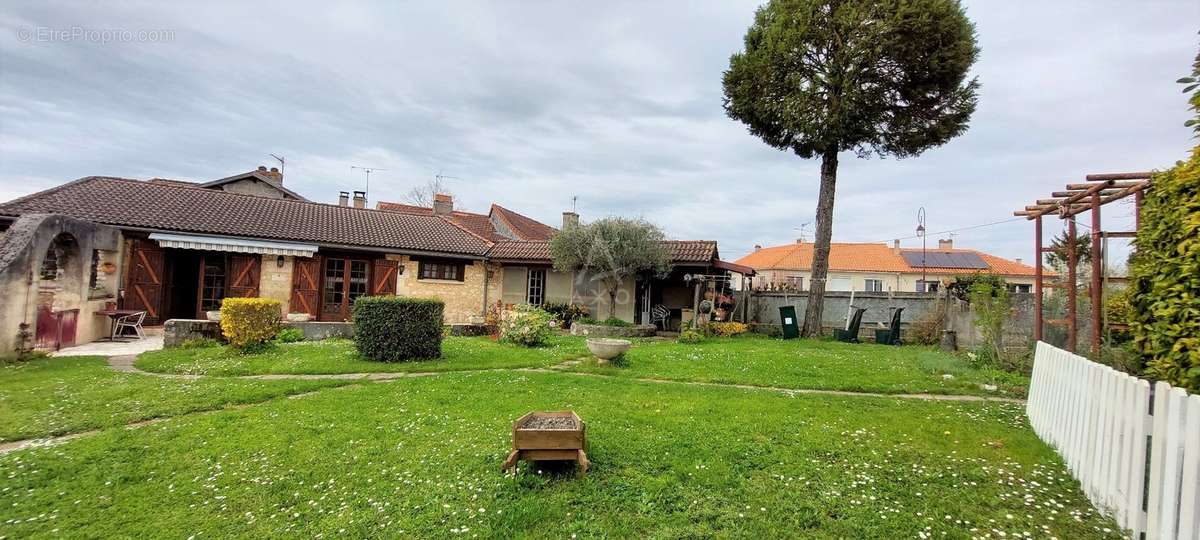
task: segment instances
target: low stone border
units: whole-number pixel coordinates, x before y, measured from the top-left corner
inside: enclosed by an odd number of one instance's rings
[[[637,325],[624,327],[618,326],[597,325],[574,323],[571,328],[570,335],[579,336],[625,338],[652,337],[656,335],[657,327],[653,325]]]

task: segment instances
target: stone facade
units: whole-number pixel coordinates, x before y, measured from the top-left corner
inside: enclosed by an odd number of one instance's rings
[[[278,265],[278,255],[263,255],[260,268],[259,297],[279,300],[282,305],[282,316],[288,312],[292,286],[292,273],[294,261],[294,256],[283,256],[283,266]]]
[[[445,303],[444,324],[463,324],[477,322],[482,322],[486,305],[501,298],[501,271],[499,266],[478,261],[467,261],[464,266],[464,281],[431,279],[420,279],[419,274],[419,262],[417,258],[406,256],[388,256],[400,261],[403,269],[398,278],[397,295],[402,296],[439,298]]]

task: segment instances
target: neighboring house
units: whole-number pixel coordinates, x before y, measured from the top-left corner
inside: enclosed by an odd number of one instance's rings
[[[41,349],[92,341],[108,332],[108,319],[94,312],[111,305],[146,311],[148,325],[168,320],[203,318],[229,296],[256,296],[278,299],[287,313],[305,313],[319,321],[348,321],[354,299],[364,295],[393,294],[442,298],[447,324],[481,321],[488,306],[511,298],[523,301],[560,299],[559,277],[531,278],[526,268],[548,266],[548,240],[557,229],[494,204],[487,215],[456,211],[449,196],[438,195],[433,209],[381,203],[379,209],[366,208],[365,192],[341,193],[338,205],[311,202],[285,187],[282,173],[264,168],[205,183],[156,178],[148,180],[92,176],[0,204],[0,356],[14,350],[19,323],[28,323]],[[716,259],[716,243],[703,243],[703,250],[682,249],[677,260],[684,267],[710,272]],[[493,252],[507,253],[512,242],[538,242],[537,256],[491,260]],[[574,286],[565,298],[595,306],[584,287]],[[625,302],[659,300],[645,292],[620,299]],[[618,311],[629,322],[639,317],[631,305]],[[507,274],[514,264],[522,267],[520,282]],[[578,215],[565,212],[566,223],[578,223]]]
[[[880,243],[832,243],[826,290],[834,291],[899,292],[922,292],[939,290],[956,275],[983,272],[1003,276],[1014,292],[1031,292],[1034,281],[1035,269],[1019,260],[1009,260],[975,250],[954,248],[952,240],[939,240],[937,247],[919,248],[901,248],[897,240],[890,246]],[[770,247],[755,246],[754,251],[735,262],[753,268],[759,273],[752,281],[752,287],[804,291],[810,289],[813,243],[799,242],[794,244]]]

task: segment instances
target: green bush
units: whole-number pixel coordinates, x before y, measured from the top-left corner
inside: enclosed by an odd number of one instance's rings
[[[725,337],[731,337],[743,334],[750,330],[747,324],[736,322],[714,322],[709,324],[710,333]]]
[[[1200,145],[1189,159],[1164,172],[1153,175],[1153,186],[1145,192],[1131,270],[1132,284],[1130,329],[1137,348],[1147,360],[1145,374],[1194,393],[1200,392]]]
[[[695,329],[687,329],[680,334],[677,340],[679,343],[688,344],[693,344],[702,342],[705,338],[704,334]]]
[[[441,358],[444,304],[441,300],[434,299],[388,296],[374,296],[357,298],[353,308],[353,318],[356,348],[361,356],[371,360],[388,362],[415,359]]]
[[[551,326],[553,319],[550,313],[537,307],[529,305],[519,305],[504,317],[500,325],[500,337],[502,341],[521,345],[529,347],[541,345],[547,341],[553,333]]]
[[[230,297],[222,301],[220,312],[220,326],[224,336],[231,346],[240,349],[256,349],[269,344],[278,331],[280,322],[281,304],[278,300],[262,298]]]
[[[615,327],[629,327],[634,326],[633,323],[614,317],[599,321],[590,317],[579,317],[575,322],[587,325],[595,325]]]
[[[300,342],[306,340],[303,331],[298,328],[291,327],[287,327],[280,330],[277,334],[275,340],[284,343]]]
[[[560,323],[560,327],[565,328],[569,328],[572,323],[581,318],[588,316],[590,312],[587,307],[580,304],[561,302],[546,302],[541,305],[541,308],[552,315],[554,319]]]

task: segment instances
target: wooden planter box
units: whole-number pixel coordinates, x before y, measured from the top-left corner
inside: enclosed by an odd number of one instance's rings
[[[516,420],[513,425],[512,438],[512,450],[502,466],[502,471],[514,468],[519,460],[537,461],[542,460],[572,460],[578,462],[580,475],[585,474],[589,465],[585,450],[586,424],[572,411],[561,411],[557,412],[530,412]]]

